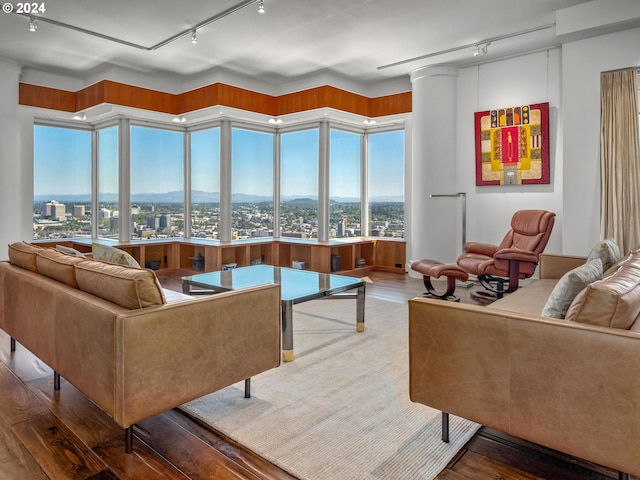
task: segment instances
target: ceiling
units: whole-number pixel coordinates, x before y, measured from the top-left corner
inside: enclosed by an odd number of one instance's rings
[[[405,76],[417,67],[433,64],[470,65],[480,59],[473,56],[473,45],[493,39],[482,62],[560,44],[555,37],[555,11],[581,3],[585,0],[264,0],[265,14],[257,13],[257,0],[54,0],[44,3],[47,12],[33,15],[41,18],[36,32],[28,32],[29,17],[5,13],[0,16],[0,58],[15,60],[24,67],[85,79],[107,68],[119,67],[155,76],[177,77],[199,75],[220,69],[251,77],[260,76],[261,81],[278,84],[327,72],[365,85]],[[190,29],[241,3],[249,4],[197,30],[197,44],[192,44]],[[45,18],[143,47],[127,45],[45,21]],[[182,32],[187,34],[161,47],[150,48]],[[381,67],[417,57],[426,57],[387,68]]]

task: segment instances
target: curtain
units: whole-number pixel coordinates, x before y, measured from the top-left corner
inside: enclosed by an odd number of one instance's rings
[[[636,69],[630,69],[605,73],[601,77],[601,233],[604,238],[613,238],[618,244],[624,254],[640,246],[640,163],[638,126],[638,90]]]

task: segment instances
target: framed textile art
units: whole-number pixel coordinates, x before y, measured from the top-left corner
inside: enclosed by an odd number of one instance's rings
[[[540,104],[520,105],[475,113],[476,180],[476,185],[503,185],[548,184],[550,180],[549,153],[549,103],[538,103]]]

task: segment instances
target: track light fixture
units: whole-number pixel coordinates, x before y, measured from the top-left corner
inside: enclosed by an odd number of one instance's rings
[[[263,0],[259,0],[258,3],[258,13],[262,14],[265,13],[264,1]]]
[[[37,22],[35,18],[31,17],[30,16],[29,25],[29,31],[32,32],[36,32],[38,28]]]
[[[473,54],[474,57],[487,55],[488,51],[488,47],[490,43],[491,42],[486,42],[488,43],[480,44],[476,44],[474,45]]]
[[[195,29],[192,31],[191,38],[191,42],[192,44],[196,44],[197,42],[197,33]]]

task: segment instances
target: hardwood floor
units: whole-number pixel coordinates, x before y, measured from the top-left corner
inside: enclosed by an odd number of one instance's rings
[[[293,477],[230,440],[211,431],[176,411],[169,411],[146,420],[134,428],[134,453],[124,454],[124,431],[63,378],[60,391],[53,390],[53,371],[18,343],[16,352],[10,352],[9,337],[0,330],[0,480],[51,479],[218,479],[285,480]],[[507,480],[556,479],[617,479],[617,473],[503,434],[483,428],[466,445],[439,476],[438,480],[503,479]],[[396,273],[371,272],[366,295],[390,301],[403,302],[420,294],[424,289],[421,281]],[[180,290],[179,271],[159,273],[160,280],[165,287]],[[465,289],[458,289],[465,302]]]

